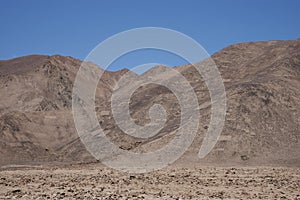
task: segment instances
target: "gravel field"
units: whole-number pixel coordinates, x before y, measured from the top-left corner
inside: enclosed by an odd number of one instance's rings
[[[1,169],[0,174],[0,199],[294,199],[292,200],[300,199],[300,168],[269,168],[265,167],[253,168],[218,168],[213,167],[191,168],[169,168],[154,172],[143,174],[131,174],[120,172],[100,166],[79,165],[81,166],[65,167],[61,168],[55,167],[39,168],[13,168]]]

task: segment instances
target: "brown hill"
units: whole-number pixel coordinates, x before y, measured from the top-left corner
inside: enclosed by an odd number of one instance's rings
[[[201,119],[198,134],[192,146],[176,164],[181,165],[201,164],[226,165],[234,164],[251,165],[300,165],[300,111],[300,90],[300,39],[292,41],[273,41],[237,44],[228,47],[211,56],[218,66],[225,84],[227,99],[227,113],[225,126],[220,139],[211,153],[203,160],[198,159],[197,154],[210,119],[210,100],[207,88],[202,78],[191,65],[180,66],[175,68],[189,81],[197,94],[200,105]],[[75,162],[83,162],[94,161],[93,157],[86,151],[76,132],[71,111],[71,103],[73,83],[77,72],[82,62],[72,57],[31,55],[10,60],[0,61],[0,139],[0,165]],[[171,133],[178,127],[180,119],[178,114],[180,110],[176,97],[167,88],[154,84],[145,85],[134,92],[130,105],[131,115],[137,124],[143,125],[150,121],[147,112],[154,103],[162,104],[166,108],[168,116],[165,127],[155,136],[148,139],[138,139],[125,134],[116,125],[112,116],[110,110],[110,99],[113,88],[119,79],[127,70],[122,70],[117,72],[105,72],[98,86],[96,97],[96,109],[99,121],[105,132],[111,140],[122,148],[133,151],[149,151],[159,148],[173,137]],[[95,74],[103,69],[89,63]],[[146,72],[156,74],[161,73],[158,67]]]

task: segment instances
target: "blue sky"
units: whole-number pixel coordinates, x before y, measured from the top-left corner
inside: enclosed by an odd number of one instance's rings
[[[46,1],[34,0],[19,1],[15,0],[0,0],[0,25],[1,29],[0,46],[0,59],[7,59],[32,54],[40,54],[51,55],[55,54],[68,55],[83,60],[93,48],[102,41],[115,34],[129,29],[141,27],[162,27],[177,30],[193,38],[198,42],[211,54],[231,44],[249,41],[276,40],[286,40],[300,38],[300,1],[294,0],[218,0],[209,0],[205,1],[197,0],[178,1],[174,0],[153,0],[149,1],[135,0],[118,1],[114,0],[79,0],[75,1],[59,0]],[[114,70],[125,67],[130,68],[145,63],[161,63],[173,66],[184,64],[185,61],[176,56],[163,52],[149,50],[132,53],[120,58],[109,69]]]

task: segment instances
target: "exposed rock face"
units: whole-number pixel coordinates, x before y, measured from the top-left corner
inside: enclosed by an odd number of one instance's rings
[[[204,160],[199,160],[197,156],[198,151],[208,127],[210,118],[210,98],[208,90],[202,78],[190,64],[174,68],[179,72],[189,81],[197,95],[201,110],[200,125],[197,136],[193,144],[183,157],[175,163],[179,165],[192,164],[213,164],[228,165],[232,164],[255,165],[300,165],[300,89],[300,39],[292,41],[273,41],[237,44],[224,49],[212,56],[218,67],[225,84],[227,99],[227,112],[225,126],[219,141],[211,153]],[[77,134],[71,112],[73,82],[82,61],[69,57],[33,55],[0,62],[0,151],[1,155],[0,165],[19,164],[71,162],[83,162],[94,161],[93,157],[86,151]],[[178,128],[180,121],[180,107],[175,95],[167,88],[156,84],[148,84],[137,89],[132,96],[130,104],[130,113],[135,122],[140,125],[144,125],[149,122],[148,112],[150,107],[157,103],[163,105],[167,111],[167,121],[165,127],[155,136],[148,139],[135,138],[123,133],[115,123],[111,113],[111,107],[110,100],[113,89],[117,82],[129,70],[122,70],[117,72],[104,72],[96,92],[96,109],[100,125],[115,144],[126,150],[137,151],[151,151],[161,147],[173,138],[172,133]],[[161,72],[158,66],[145,73],[154,75]],[[101,69],[90,63],[96,74]]]

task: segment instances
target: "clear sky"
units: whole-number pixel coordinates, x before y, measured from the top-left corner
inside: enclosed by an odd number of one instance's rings
[[[83,60],[95,46],[110,36],[119,32],[138,27],[162,27],[177,30],[193,38],[198,42],[211,54],[231,44],[249,41],[276,40],[286,40],[300,38],[300,1],[296,0],[210,0],[203,1],[199,0],[148,0],[97,0],[53,0],[49,1],[33,0],[0,0],[0,59],[7,59],[32,54],[40,54],[51,55],[55,54],[68,55]],[[155,51],[146,51],[129,54],[117,60],[110,69],[113,70],[125,67],[130,68],[143,63],[161,63],[173,66],[185,63],[178,57]]]

